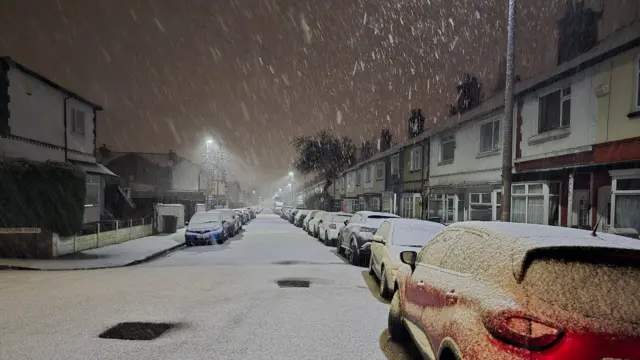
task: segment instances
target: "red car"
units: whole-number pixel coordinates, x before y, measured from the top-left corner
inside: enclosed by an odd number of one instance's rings
[[[400,253],[404,264],[397,275],[399,288],[392,300],[388,325],[392,339],[401,341],[411,337],[426,359],[453,360],[532,360],[635,360],[640,358],[640,241],[610,234],[593,234],[589,231],[539,225],[493,222],[466,222],[452,225],[444,229],[417,253],[412,251]]]

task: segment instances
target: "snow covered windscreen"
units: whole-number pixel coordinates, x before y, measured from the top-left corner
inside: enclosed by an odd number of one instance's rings
[[[378,215],[375,215],[367,217],[366,222],[367,226],[375,227],[375,228],[379,227],[384,220],[391,218],[395,218],[397,217],[385,216]]]
[[[636,296],[635,289],[640,289],[640,253],[623,254],[606,249],[593,249],[586,251],[578,251],[573,248],[571,255],[563,254],[559,256],[547,256],[533,260],[529,265],[522,283],[529,294],[564,310],[582,315],[586,317],[619,321],[626,323],[640,324],[640,302]]]
[[[424,246],[431,239],[442,230],[446,226],[435,223],[423,222],[427,224],[395,224],[391,240],[393,245],[402,246]]]

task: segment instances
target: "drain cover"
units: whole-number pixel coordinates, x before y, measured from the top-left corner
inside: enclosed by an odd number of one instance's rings
[[[309,280],[297,279],[283,279],[277,281],[278,286],[282,288],[309,288],[311,283]]]
[[[159,337],[170,329],[176,326],[175,324],[167,323],[135,322],[123,322],[111,327],[99,335],[99,338],[109,339],[132,340],[152,340]]]

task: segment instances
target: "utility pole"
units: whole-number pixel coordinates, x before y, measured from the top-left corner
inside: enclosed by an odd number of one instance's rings
[[[503,192],[501,208],[502,212],[501,220],[505,222],[510,222],[511,198],[512,186],[512,167],[513,113],[513,100],[515,44],[516,0],[508,0],[508,33],[506,57],[506,73],[505,96],[505,103],[503,127],[503,151],[502,170]]]

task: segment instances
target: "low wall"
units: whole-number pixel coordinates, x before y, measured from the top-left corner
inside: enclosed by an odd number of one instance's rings
[[[64,237],[58,236],[54,237],[55,246],[54,247],[55,256],[59,256],[85,250],[107,246],[120,243],[139,238],[152,235],[152,224],[143,224],[145,225],[134,226],[91,234],[85,235]]]
[[[0,234],[0,258],[35,258],[48,259],[55,256],[52,244],[53,233],[49,232],[42,232],[40,233],[16,233]]]

